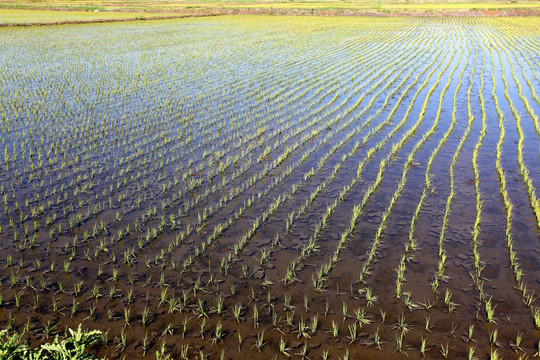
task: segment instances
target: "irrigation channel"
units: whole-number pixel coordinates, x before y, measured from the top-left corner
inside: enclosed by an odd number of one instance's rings
[[[90,349],[94,355],[107,358],[208,359],[376,359],[403,358],[532,359],[540,355],[540,194],[540,81],[539,76],[540,20],[536,18],[386,18],[228,16],[195,19],[0,29],[0,150],[4,158],[0,162],[0,327],[23,333],[32,347],[76,327],[103,330],[103,343]]]

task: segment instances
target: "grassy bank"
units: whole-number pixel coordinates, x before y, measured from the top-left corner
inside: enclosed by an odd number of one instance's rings
[[[230,14],[318,15],[383,16],[407,15],[418,16],[523,16],[538,15],[540,8],[539,1],[443,2],[425,2],[403,1],[390,2],[372,1],[359,2],[351,1],[243,1],[154,1],[130,1],[126,2],[108,1],[66,1],[62,0],[24,1],[5,0],[0,2],[0,25],[26,25],[115,21],[138,20],[191,16]]]

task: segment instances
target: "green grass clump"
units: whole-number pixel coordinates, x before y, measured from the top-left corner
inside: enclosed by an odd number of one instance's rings
[[[83,331],[80,324],[77,330],[69,329],[70,336],[61,340],[57,335],[52,343],[42,344],[39,348],[31,349],[23,340],[24,334],[18,334],[16,333],[10,334],[7,329],[0,331],[0,359],[5,360],[17,359],[38,360],[46,360],[50,359],[61,360],[78,360],[95,359],[95,357],[85,352],[88,347],[101,339],[102,332],[98,330]]]

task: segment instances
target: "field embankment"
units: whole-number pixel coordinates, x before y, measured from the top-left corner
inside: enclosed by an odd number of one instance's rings
[[[446,17],[450,16],[471,17],[498,17],[537,16],[540,11],[540,6],[537,1],[483,2],[396,2],[310,1],[285,2],[281,1],[200,1],[196,2],[178,1],[163,2],[143,1],[116,2],[112,1],[69,1],[61,0],[25,1],[4,0],[0,2],[0,26],[49,25],[102,22],[145,20],[220,15],[269,15],[330,16],[374,16],[378,17],[415,16]]]

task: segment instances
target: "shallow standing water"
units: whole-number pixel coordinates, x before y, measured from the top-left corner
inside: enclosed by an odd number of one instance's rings
[[[106,345],[92,347],[93,354],[108,358],[152,358],[161,350],[173,358],[347,358],[443,358],[536,356],[540,332],[539,302],[534,295],[540,292],[539,225],[540,205],[535,190],[540,186],[539,75],[539,22],[537,18],[398,18],[218,17],[153,22],[2,29],[0,33],[0,101],[3,160],[0,165],[0,193],[2,197],[0,267],[1,292],[0,325],[25,333],[32,346],[77,324],[106,331]]]

